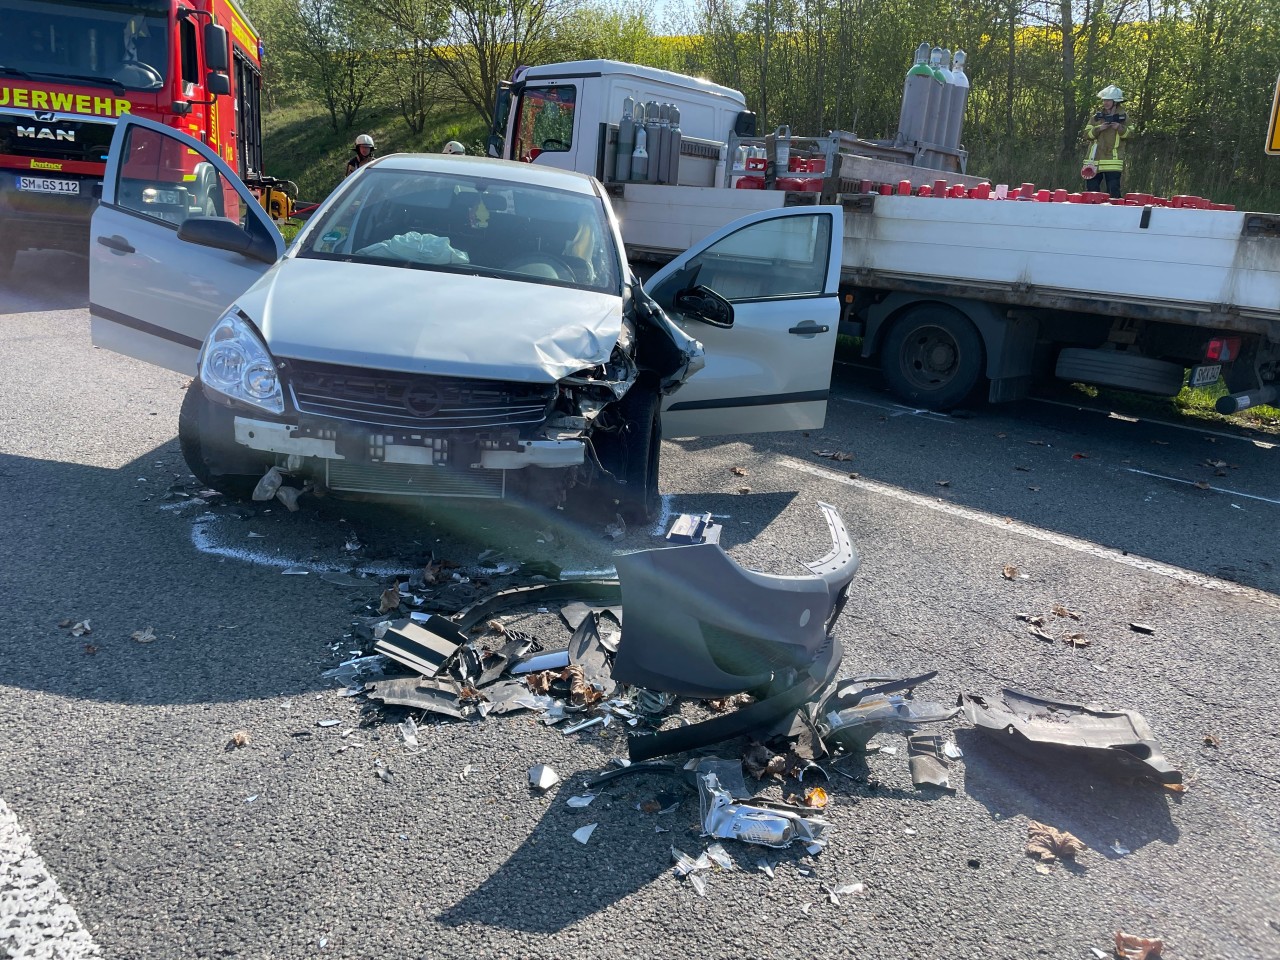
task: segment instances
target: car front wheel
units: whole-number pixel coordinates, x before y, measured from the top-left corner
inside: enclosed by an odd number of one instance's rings
[[[597,441],[597,450],[601,464],[617,481],[613,489],[618,511],[628,523],[645,524],[653,522],[660,515],[661,501],[658,484],[661,449],[661,424],[659,396],[651,385],[637,383],[619,402],[620,427],[617,431]]]
[[[218,430],[219,413],[205,395],[199,381],[195,380],[187,389],[179,414],[178,435],[180,450],[190,470],[200,483],[227,496],[239,499],[249,499],[260,477],[272,465],[264,461],[259,473],[227,472],[222,467],[227,463],[236,463],[243,471],[245,458],[243,451],[237,450],[229,430]]]

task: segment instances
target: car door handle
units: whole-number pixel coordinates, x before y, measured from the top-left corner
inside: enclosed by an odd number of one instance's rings
[[[818,325],[811,322],[806,322],[790,328],[787,332],[790,334],[804,336],[811,336],[828,332],[830,328],[826,325]]]
[[[98,243],[118,253],[132,253],[136,252],[135,248],[124,238],[118,235],[108,237],[106,236],[100,236],[96,239]]]

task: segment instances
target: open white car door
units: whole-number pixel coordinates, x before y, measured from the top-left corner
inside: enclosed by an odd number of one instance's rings
[[[666,437],[704,436],[820,428],[824,424],[841,303],[838,296],[843,210],[838,206],[814,205],[759,212],[732,222],[703,240],[654,275],[645,287],[684,330],[704,343],[706,366],[663,403],[662,425]],[[681,293],[706,288],[731,303],[733,316],[730,327],[714,326],[680,309]]]
[[[285,252],[279,231],[232,169],[212,149],[185,134],[146,119],[124,114],[119,119],[110,149],[101,202],[92,215],[90,245],[90,307],[93,344],[193,376],[202,342],[222,312]]]

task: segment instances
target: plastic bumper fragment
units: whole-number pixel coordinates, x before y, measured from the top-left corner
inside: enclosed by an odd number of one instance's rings
[[[1182,784],[1182,773],[1168,762],[1144,717],[1131,710],[1111,710],[1090,705],[1051,700],[1006,688],[999,698],[988,699],[977,695],[963,694],[960,701],[968,720],[983,733],[1025,756],[1045,762],[1053,762],[1066,757],[1075,757],[1111,770],[1115,774],[1149,781],[1168,787]]]

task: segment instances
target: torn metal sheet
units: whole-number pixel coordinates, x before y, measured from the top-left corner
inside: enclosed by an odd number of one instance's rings
[[[468,638],[449,619],[439,616],[430,616],[423,620],[413,619],[394,620],[375,645],[375,650],[428,678],[435,677],[447,662],[468,642]]]
[[[807,818],[785,811],[735,804],[727,791],[721,788],[715,774],[709,773],[699,777],[700,806],[703,835],[778,848],[785,847],[798,840],[812,847],[824,843],[822,835],[829,823],[818,818]]]
[[[488,702],[487,713],[498,715],[524,709],[539,711],[546,710],[554,703],[554,699],[548,696],[532,693],[522,681],[509,680],[486,686],[481,692]]]
[[[915,701],[896,691],[913,689],[918,683],[936,676],[935,672],[911,678],[862,677],[840,682],[813,711],[814,725],[828,748],[839,747],[852,752],[865,752],[869,739],[879,732],[913,732],[921,725],[949,721],[960,713],[960,707],[947,707],[934,703]]]
[[[709,774],[714,774],[721,789],[725,790],[733,800],[745,800],[751,798],[755,792],[749,789],[745,781],[742,761],[713,758],[704,758],[696,761],[693,770],[695,787],[697,783],[697,777]]]
[[[322,676],[327,679],[332,679],[345,686],[349,686],[384,677],[388,662],[387,658],[378,654],[348,660],[329,670],[323,672]]]
[[[971,694],[961,695],[961,704],[969,721],[983,733],[1023,755],[1046,762],[1065,757],[1076,757],[1107,769],[1113,773],[1169,786],[1182,785],[1182,773],[1167,762],[1145,718],[1133,710],[1111,710],[1090,705],[1050,700],[1006,687],[999,697],[989,699]]]
[[[809,564],[812,576],[777,576],[746,569],[733,560],[718,544],[706,542],[641,551],[616,558],[627,617],[612,675],[620,682],[699,698],[714,698],[766,687],[780,674],[806,675],[826,658],[835,643],[829,631],[842,610],[860,560],[834,507],[820,503],[831,537],[832,549],[821,559]]]
[[[503,612],[526,605],[548,605],[576,600],[599,601],[617,604],[621,599],[621,588],[617,579],[593,579],[589,580],[561,580],[507,589],[486,596],[459,611],[452,619],[459,629],[465,632]]]
[[[387,705],[400,706],[422,710],[462,720],[466,715],[461,704],[457,691],[447,684],[418,677],[405,677],[367,684],[368,696]]]
[[[909,767],[912,781],[915,786],[930,786],[950,790],[948,769],[942,754],[942,742],[939,736],[917,735],[908,738],[908,747]]]
[[[501,648],[488,654],[484,661],[484,668],[476,682],[477,687],[484,687],[494,682],[508,670],[512,669],[532,654],[541,649],[541,644],[535,637],[521,632],[512,630],[505,633],[507,639]]]

